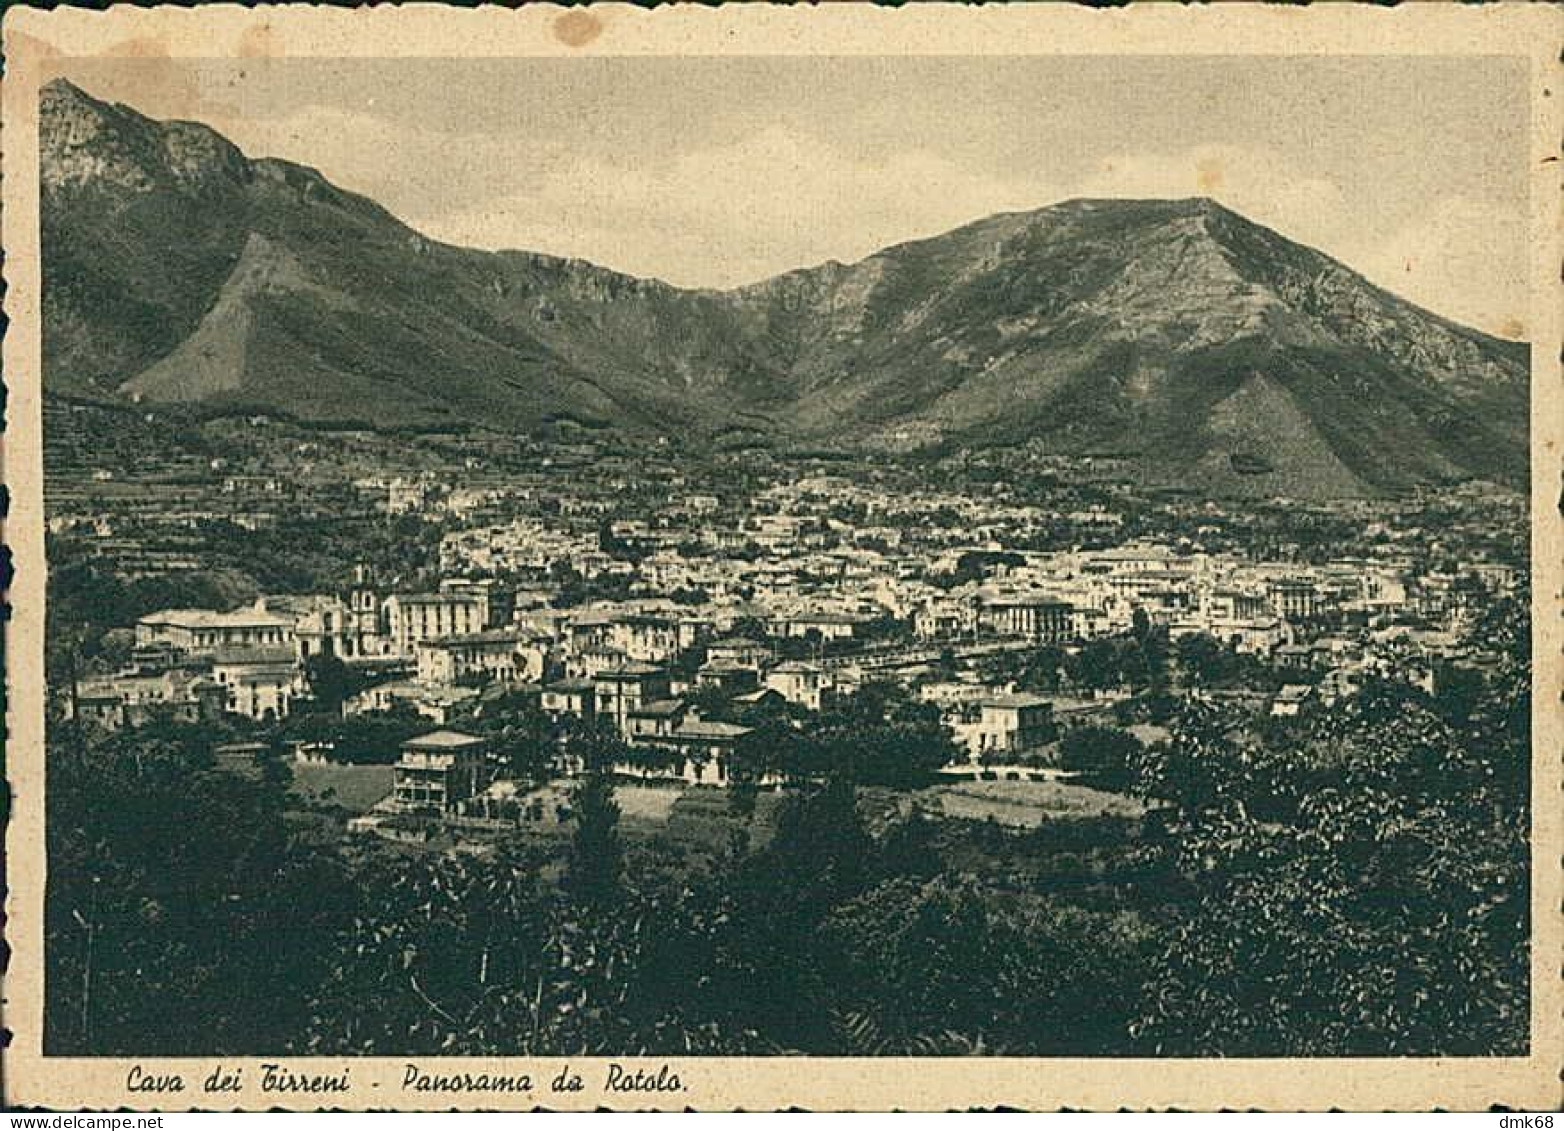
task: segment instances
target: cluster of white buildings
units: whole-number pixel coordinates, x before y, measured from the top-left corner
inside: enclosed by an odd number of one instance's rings
[[[1293,640],[1296,626],[1325,615],[1343,614],[1368,623],[1412,609],[1405,565],[1347,560],[1322,566],[1251,562],[1233,557],[1176,553],[1166,547],[1147,545],[1086,552],[1021,554],[1022,564],[997,566],[994,579],[933,595],[914,613],[914,633],[921,639],[943,639],[991,633],[1062,642],[1121,632],[1130,627],[1137,611],[1167,628],[1172,639],[1207,633],[1245,653],[1266,655]]]
[[[1049,552],[1007,549],[1006,527],[1047,521],[1037,508],[1000,508],[954,494],[888,503],[885,494],[839,481],[806,479],[762,490],[741,520],[724,526],[716,496],[689,496],[656,520],[614,519],[564,506],[554,518],[525,517],[463,525],[445,535],[439,551],[445,579],[433,591],[380,593],[365,572],[345,594],[269,597],[231,611],[170,609],[140,618],[133,666],[116,675],[80,681],[70,709],[112,727],[132,722],[155,708],[195,717],[219,709],[258,719],[283,718],[308,689],[305,670],[314,657],[334,656],[364,676],[365,687],[343,706],[348,714],[407,705],[443,726],[486,685],[533,686],[550,714],[608,719],[623,738],[720,760],[747,732],[703,717],[691,704],[712,693],[747,706],[773,697],[812,712],[871,677],[917,669],[919,654],[986,644],[1067,646],[1129,630],[1139,615],[1166,628],[1173,641],[1203,633],[1250,655],[1285,658],[1317,636],[1321,617],[1371,630],[1410,622],[1457,627],[1472,594],[1513,585],[1513,571],[1482,563],[1468,577],[1416,571],[1410,561],[1387,556],[1312,564],[1260,561],[1133,542],[1110,549]],[[978,687],[959,691],[942,709],[973,758],[1029,749],[1053,731],[1048,704],[1005,687]],[[556,609],[551,603],[565,580],[619,579],[621,598]],[[430,486],[422,480],[389,484],[387,509],[412,512],[429,505]],[[915,503],[956,518],[936,535],[907,527],[897,507]],[[1121,517],[1095,507],[1071,519],[1114,528]],[[494,500],[474,491],[458,502],[479,512]],[[605,551],[608,538],[636,546],[633,557]],[[1292,691],[1280,710],[1292,712],[1306,695]],[[855,509],[866,521],[836,518]]]

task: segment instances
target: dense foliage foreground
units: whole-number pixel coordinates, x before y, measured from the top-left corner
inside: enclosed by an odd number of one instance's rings
[[[201,735],[172,728],[91,740],[60,727],[50,745],[48,770],[47,1047],[52,1054],[526,1054],[1491,1055],[1523,1053],[1528,1037],[1529,669],[1525,616],[1510,607],[1478,628],[1507,657],[1464,695],[1435,699],[1386,681],[1312,719],[1262,726],[1195,698],[1181,704],[1168,738],[1103,771],[1158,807],[1133,835],[1059,822],[1028,831],[882,810],[867,820],[869,791],[844,774],[787,789],[773,836],[692,857],[623,837],[611,780],[595,772],[576,785],[570,852],[545,859],[523,842],[484,855],[367,848],[298,806],[280,763],[259,779],[218,771]],[[756,803],[753,789],[736,788],[726,802],[739,811]]]

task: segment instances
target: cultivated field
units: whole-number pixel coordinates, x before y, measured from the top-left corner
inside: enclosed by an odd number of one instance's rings
[[[291,766],[293,777],[292,792],[305,801],[337,805],[352,814],[363,814],[392,792],[394,772],[390,765],[350,765],[299,763]]]

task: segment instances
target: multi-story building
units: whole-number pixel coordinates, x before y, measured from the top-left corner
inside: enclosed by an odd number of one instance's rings
[[[594,646],[585,648],[568,650],[565,659],[565,675],[570,678],[592,679],[602,672],[623,666],[630,660],[625,654],[615,649],[604,646]]]
[[[978,624],[971,606],[954,600],[930,602],[915,612],[913,619],[914,635],[920,639],[949,639],[971,634]]]
[[[625,614],[614,618],[609,626],[607,644],[623,653],[633,661],[641,663],[662,663],[671,660],[679,650],[679,626],[677,621],[651,615]]]
[[[1272,611],[1271,603],[1263,593],[1232,587],[1218,587],[1207,592],[1199,603],[1200,616],[1212,620],[1247,620],[1269,616]]]
[[[979,613],[981,627],[1000,635],[1044,642],[1061,642],[1071,638],[1072,624],[1072,605],[1047,596],[1020,595],[993,597],[984,602]]]
[[[380,631],[379,609],[370,593],[366,602],[356,593],[347,600],[334,596],[317,595],[268,597],[266,601],[268,611],[293,618],[293,635],[299,659],[328,654],[349,661],[383,654],[387,644]]]
[[[570,652],[577,653],[594,648],[609,648],[614,622],[613,614],[599,609],[572,610],[568,619],[560,627],[562,639]]]
[[[292,617],[267,610],[262,601],[252,606],[227,612],[196,609],[173,609],[147,614],[138,620],[135,632],[137,646],[164,643],[189,654],[208,655],[222,648],[245,647],[295,647],[294,622]]]
[[[778,617],[773,621],[773,630],[777,635],[792,638],[803,638],[815,634],[823,641],[841,641],[853,639],[862,627],[862,618],[841,614],[805,612]]]
[[[397,807],[413,812],[450,813],[487,785],[483,739],[456,731],[441,730],[410,739],[402,744],[400,757],[395,766],[394,795]]]
[[[391,649],[400,655],[413,656],[421,641],[477,633],[486,629],[487,599],[461,593],[395,594],[384,602]]]
[[[682,722],[688,709],[686,704],[681,699],[662,699],[643,703],[629,710],[626,717],[625,736],[629,741],[644,741],[668,737]]]
[[[970,757],[975,761],[993,757],[1020,754],[1038,747],[1052,740],[1056,733],[1050,701],[1035,696],[1020,694],[1010,694],[979,701],[977,722],[963,729]]]
[[[294,700],[305,692],[303,675],[292,650],[284,648],[230,648],[220,650],[212,657],[212,678],[226,690],[226,710],[257,720],[283,719],[289,715]]]
[[[735,759],[743,757],[754,733],[752,728],[736,724],[704,719],[693,713],[681,710],[676,718],[656,730],[631,737],[639,745],[661,748],[672,756],[673,764],[670,769],[673,775],[693,784],[727,785],[733,777]],[[639,772],[627,762],[621,769],[631,773]]]
[[[493,619],[493,598],[494,582],[490,579],[448,578],[440,582],[440,593],[444,595],[468,598],[475,602],[480,629],[489,625]]]
[[[568,716],[582,718],[591,716],[595,710],[596,698],[594,681],[589,678],[567,678],[544,685],[541,691],[540,704],[542,711],[557,719]]]
[[[727,661],[711,660],[697,669],[695,682],[699,687],[715,689],[729,695],[739,694],[755,690],[758,686],[759,674],[756,668]]]
[[[537,683],[543,678],[547,654],[547,643],[518,629],[500,629],[420,641],[416,647],[418,680],[426,685],[452,685],[475,678],[504,683]]]
[[[1284,619],[1295,621],[1309,618],[1315,615],[1319,607],[1317,591],[1313,583],[1305,580],[1281,580],[1272,581],[1266,591],[1274,614]]]
[[[418,481],[405,481],[398,478],[387,487],[386,510],[393,515],[413,512],[423,509],[429,501],[429,491],[427,485]]]
[[[602,672],[593,678],[594,696],[594,712],[596,716],[612,722],[622,735],[629,733],[628,721],[632,712],[651,702],[670,698],[670,680],[667,671],[646,665],[629,664]]]
[[[1302,713],[1314,689],[1308,685],[1297,684],[1283,686],[1272,701],[1270,713],[1273,717],[1296,717]]]
[[[730,637],[709,643],[705,651],[709,663],[725,663],[759,669],[770,657],[770,648],[758,642],[744,637]]]
[[[1253,619],[1232,619],[1221,617],[1205,617],[1197,619],[1176,621],[1170,625],[1170,638],[1176,641],[1188,635],[1206,634],[1231,645],[1238,651],[1246,654],[1269,655],[1278,647],[1291,642],[1292,634],[1286,622],[1268,617]]]
[[[65,716],[112,730],[138,725],[159,716],[186,722],[194,722],[220,712],[226,708],[226,691],[205,673],[182,668],[157,671],[129,670],[113,676],[82,680],[63,701]]]
[[[820,667],[802,662],[785,662],[765,673],[764,686],[775,691],[788,701],[817,712],[821,710],[824,694],[833,687],[832,677]]]

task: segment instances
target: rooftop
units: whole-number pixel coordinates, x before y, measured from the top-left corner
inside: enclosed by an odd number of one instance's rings
[[[979,706],[1009,709],[1021,709],[1051,706],[1051,701],[1038,696],[1023,694],[1007,694],[988,698],[981,701]]]
[[[1171,550],[1161,547],[1128,545],[1091,552],[1090,557],[1095,560],[1114,560],[1123,561],[1164,559],[1172,556]]]
[[[673,737],[683,739],[735,739],[751,733],[753,728],[709,720],[686,720],[673,733]]]
[[[1070,603],[1051,595],[1041,594],[1015,594],[992,597],[989,601],[990,607],[1029,607],[1070,609]]]
[[[641,717],[671,717],[677,715],[685,709],[685,705],[681,699],[667,699],[647,702],[629,712],[632,716]]]
[[[480,632],[445,636],[421,642],[427,646],[455,646],[493,644],[518,644],[538,639],[535,635],[518,629],[493,629]]]
[[[757,690],[734,695],[731,700],[735,703],[746,704],[759,703],[770,697],[780,697],[774,689],[762,688]]]
[[[151,613],[141,617],[138,623],[149,625],[165,625],[190,629],[209,628],[275,627],[287,627],[292,625],[292,619],[260,609],[248,607],[226,612],[201,609],[172,609]]]
[[[291,649],[234,647],[220,649],[213,653],[213,665],[283,665],[291,667],[295,661],[295,656]]]
[[[264,752],[269,748],[263,743],[257,742],[235,742],[233,743],[221,744],[213,747],[213,753],[218,756],[229,755],[252,754]]]
[[[402,749],[420,751],[461,750],[481,745],[485,742],[482,738],[451,730],[440,730],[406,740],[402,745]]]
[[[605,670],[599,673],[596,678],[600,680],[620,681],[625,680],[637,680],[652,676],[663,674],[661,669],[649,665],[639,664],[627,664],[618,667]]]

